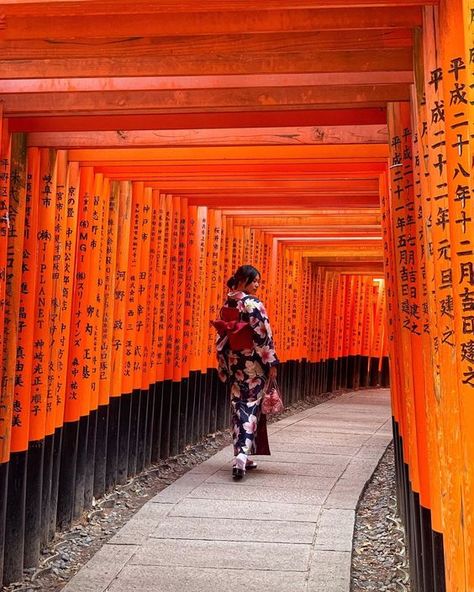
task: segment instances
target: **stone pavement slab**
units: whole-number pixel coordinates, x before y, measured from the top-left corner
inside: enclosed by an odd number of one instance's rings
[[[89,562],[64,588],[64,592],[202,592],[233,592],[242,585],[249,592],[349,592],[352,540],[356,507],[363,488],[370,478],[392,437],[390,399],[387,388],[348,393],[270,425],[269,429],[272,457],[256,457],[259,467],[248,474],[242,482],[232,482],[230,469],[233,450],[228,447],[193,469],[150,500]]]
[[[236,520],[232,518],[223,519],[211,518],[194,518],[175,516],[169,516],[160,523],[150,535],[153,538],[201,540],[243,541],[285,543],[297,543],[312,544],[316,527],[316,522],[306,522],[273,520]]]
[[[187,567],[163,567],[127,565],[117,579],[111,583],[108,592],[169,592],[174,591],[189,592],[234,592],[242,587],[247,592],[275,592],[275,590],[292,592],[305,589],[306,583],[306,572],[274,571],[250,569],[229,568],[224,570],[204,568],[198,569]]]
[[[275,504],[279,503],[294,504],[310,504],[309,511],[311,512],[315,506],[321,506],[325,499],[328,493],[323,490],[311,489],[294,489],[288,490],[283,488],[261,487],[256,487],[248,486],[239,490],[239,500],[244,501],[254,501],[265,502]],[[218,484],[205,484],[194,490],[189,497],[194,498],[235,501],[235,488],[232,483]],[[278,506],[274,506],[277,508],[283,509]]]
[[[317,522],[321,506],[300,504],[276,502],[269,500],[262,502],[242,499],[237,492],[232,500],[189,498],[183,500],[170,511],[170,515],[196,517],[237,518],[251,520],[268,520],[276,517],[280,520],[290,521]]]
[[[147,542],[138,548],[128,563],[135,565],[150,565],[194,567],[198,568],[207,567],[216,569],[229,567],[250,566],[254,569],[291,571],[306,571],[311,551],[311,544],[295,544],[256,542],[245,542],[239,544],[235,541],[210,540],[160,539],[149,538]],[[236,527],[240,526],[237,521]]]

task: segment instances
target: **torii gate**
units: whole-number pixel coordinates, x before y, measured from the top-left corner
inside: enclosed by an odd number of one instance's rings
[[[254,262],[263,271],[263,288],[282,353],[284,383],[292,398],[298,398],[296,383],[307,389],[329,389],[386,379],[389,354],[400,503],[409,535],[416,590],[474,590],[474,450],[470,433],[474,412],[474,266],[472,246],[473,0],[267,0],[263,6],[237,1],[102,2],[97,0],[3,1],[0,21],[0,348],[2,352],[0,407],[0,547],[5,539],[5,583],[38,561],[40,543],[71,522],[97,496],[157,458],[175,452],[226,421],[225,395],[217,387],[210,321],[222,299],[224,280],[240,262]],[[190,408],[199,409],[199,426],[192,427]]]

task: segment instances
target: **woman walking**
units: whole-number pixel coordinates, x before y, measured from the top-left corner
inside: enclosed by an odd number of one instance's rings
[[[230,291],[220,314],[220,320],[215,323],[219,333],[217,340],[218,374],[221,380],[228,383],[231,397],[234,451],[233,476],[234,480],[242,479],[247,469],[257,467],[248,457],[253,453],[260,452],[267,442],[257,442],[257,429],[261,413],[261,404],[265,384],[269,378],[276,379],[278,359],[275,352],[269,320],[263,304],[256,296],[261,277],[259,271],[251,265],[242,265],[227,282]],[[266,438],[266,431],[262,437]]]

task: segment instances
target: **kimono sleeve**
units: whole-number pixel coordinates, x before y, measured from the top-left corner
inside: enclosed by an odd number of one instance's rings
[[[270,324],[266,310],[262,302],[256,299],[249,299],[245,304],[246,311],[249,316],[249,321],[253,331],[254,348],[262,363],[266,368],[279,364],[279,361],[276,353]]]
[[[223,336],[217,335],[216,342],[216,348],[218,367],[217,369],[219,378],[222,382],[226,382],[230,375],[230,373],[227,362],[226,353],[228,349],[228,340],[227,336]]]

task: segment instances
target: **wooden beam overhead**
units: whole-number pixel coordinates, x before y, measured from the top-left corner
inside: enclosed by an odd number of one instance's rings
[[[119,14],[114,9],[107,13],[107,18],[100,18],[84,9],[80,14],[57,14],[53,19],[43,14],[35,14],[33,18],[25,18],[25,14],[20,15],[3,10],[3,30],[0,30],[0,39],[65,39],[94,37],[99,38],[135,37],[139,31],[140,36],[167,37],[171,34],[178,36],[201,35],[220,35],[246,33],[302,32],[322,30],[341,30],[403,28],[421,26],[422,22],[421,9],[417,6],[381,6],[374,10],[368,10],[364,7],[317,8],[258,10],[253,5],[251,10],[240,11],[180,12],[163,12],[158,14],[152,10],[146,12]]]
[[[271,234],[274,238],[283,239],[293,239],[310,240],[314,238],[329,238],[333,237],[344,238],[348,240],[355,237],[360,237],[364,238],[381,236],[381,229],[367,230],[362,231],[355,229],[348,228],[341,231],[340,227],[331,230],[324,227],[316,230],[294,229],[281,229],[269,227],[257,227],[260,231]]]
[[[288,162],[247,162],[235,163],[227,161],[218,163],[193,162],[188,164],[176,164],[165,160],[151,163],[140,164],[135,162],[131,164],[127,163],[117,163],[111,164],[109,160],[99,165],[98,171],[106,176],[113,172],[114,166],[119,166],[121,171],[125,174],[142,174],[149,175],[153,174],[156,178],[161,177],[174,178],[213,178],[227,176],[243,178],[294,178],[315,177],[319,179],[336,179],[340,181],[345,181],[355,179],[379,179],[380,173],[386,169],[386,162],[375,162],[363,163],[359,162],[339,163],[329,163],[313,162],[305,163],[286,161]]]
[[[33,113],[42,113],[61,114],[75,112],[126,112],[143,111],[148,113],[200,109],[201,111],[226,109],[233,110],[260,110],[300,106],[306,108],[319,105],[348,104],[394,101],[407,101],[410,97],[410,85],[382,85],[309,87],[229,89],[219,89],[167,91],[150,91],[146,93],[139,91],[117,92],[54,93],[42,94],[31,93],[0,95],[6,115],[29,115]]]
[[[327,213],[323,215],[318,215],[312,214],[300,216],[288,214],[283,215],[279,212],[270,217],[266,211],[254,216],[244,215],[232,215],[234,225],[241,226],[283,228],[312,228],[324,225],[328,227],[334,227],[347,226],[353,228],[359,225],[365,228],[381,228],[381,219],[380,214],[376,214],[366,213],[362,214],[358,212],[354,215]]]
[[[110,132],[39,132],[28,134],[28,146],[65,148],[82,147],[182,146],[257,145],[299,145],[365,143],[383,144],[387,142],[388,134],[386,125],[367,125],[365,126],[313,127],[279,127],[270,129],[266,128],[237,128],[217,130],[149,130]]]
[[[354,108],[347,105],[345,110],[332,109],[294,110],[276,111],[272,110],[264,111],[219,112],[203,113],[196,112],[192,113],[138,114],[130,115],[118,114],[110,115],[50,116],[10,117],[10,129],[15,132],[96,131],[115,131],[119,133],[126,130],[155,130],[215,129],[237,127],[241,128],[299,126],[349,125],[386,124],[386,108]]]
[[[314,230],[315,228],[322,227],[330,229],[343,226],[354,229],[356,228],[360,230],[369,229],[381,229],[381,224],[380,215],[374,215],[370,212],[364,211],[364,213],[355,210],[355,215],[342,215],[332,212],[328,212],[323,215],[316,215],[312,211],[309,215],[293,214],[289,214],[282,216],[280,211],[274,217],[270,216],[265,212],[259,215],[250,213],[246,215],[222,214],[231,216],[234,225],[256,227],[262,228],[299,229]]]
[[[186,195],[189,205],[207,205],[208,207],[219,208],[234,209],[244,208],[249,209],[253,207],[258,208],[266,207],[271,208],[281,207],[286,209],[290,208],[295,210],[311,208],[331,208],[337,211],[343,203],[345,207],[354,207],[362,209],[368,208],[372,208],[379,205],[379,196],[368,197],[364,196],[346,196],[342,200],[340,196],[320,195],[315,194],[307,197],[299,196],[296,194],[287,194],[281,195],[274,192],[268,195],[260,193],[254,195],[244,191],[231,195],[219,195],[219,196],[203,194],[195,195],[191,193]]]
[[[173,12],[207,12],[248,11],[250,5],[239,0],[202,0],[198,3],[193,0],[162,0],[158,2],[153,2],[149,0],[139,0],[132,3],[127,0],[106,1],[92,0],[2,0],[2,11],[7,15],[37,16],[42,15],[55,16],[68,14],[73,15],[82,15],[86,7],[89,14],[103,15],[112,13],[121,14],[128,14],[148,12],[160,13]],[[347,0],[265,0],[265,10],[288,9],[329,8],[339,8],[348,6]],[[351,0],[350,5],[356,7],[373,7],[377,8],[390,6],[394,7],[432,5],[437,5],[439,0]]]
[[[219,163],[228,160],[241,159],[244,163],[263,159],[269,161],[300,159],[341,159],[345,157],[352,159],[363,158],[372,160],[381,159],[386,160],[389,154],[388,147],[384,145],[363,145],[352,144],[348,145],[328,146],[284,146],[221,147],[203,148],[150,148],[92,149],[74,149],[69,152],[70,160],[76,160],[83,163],[89,162],[106,162],[133,163],[139,161],[145,162],[190,160],[195,163],[215,160]]]
[[[62,59],[58,58],[28,60],[24,59],[0,60],[0,77],[4,79],[35,79],[44,77],[44,73],[48,72],[48,78],[166,76],[204,76],[251,74],[308,73],[375,72],[400,71],[405,72],[412,67],[412,48],[400,48],[373,50],[308,51],[264,52],[246,52],[237,50],[232,53],[215,54],[209,47],[207,52],[197,53],[188,45],[185,53],[177,55],[171,49],[163,52],[154,50],[152,55],[134,57],[123,53],[118,57],[99,57]]]
[[[59,38],[52,39],[47,35],[38,39],[0,39],[1,54],[2,60],[95,58],[100,57],[120,57],[125,55],[136,60],[146,57],[164,57],[171,51],[176,57],[190,54],[190,47],[196,55],[205,55],[213,51],[220,55],[240,53],[253,54],[257,52],[278,54],[289,53],[340,51],[370,50],[375,46],[381,49],[408,48],[413,47],[413,33],[411,29],[372,29],[344,31],[343,35],[338,31],[322,31],[266,33],[251,34],[243,33],[229,35],[191,36],[179,36],[155,37],[146,36],[95,38],[90,35],[84,38],[65,39]]]
[[[238,210],[229,210],[225,208],[221,209],[222,214],[230,217],[234,220],[238,220],[242,216],[258,217],[267,216],[277,217],[276,219],[280,220],[289,218],[296,219],[301,216],[309,217],[316,216],[321,216],[325,219],[331,219],[327,217],[339,218],[347,216],[349,217],[358,218],[363,215],[365,220],[372,216],[376,216],[379,224],[381,215],[378,206],[371,209],[365,209],[363,214],[355,208],[345,208],[341,207],[336,213],[331,209],[327,210],[323,208],[302,209],[296,213],[294,210],[281,208],[276,209],[268,208],[263,209],[255,208],[251,209],[241,208]]]
[[[210,76],[160,76],[93,78],[16,79],[2,80],[2,94],[23,93],[44,93],[100,91],[124,91],[131,90],[135,91],[228,88],[277,87],[300,86],[370,85],[383,84],[413,84],[413,74],[412,70],[402,71],[348,72],[273,74],[245,74]]]
[[[354,180],[348,181],[344,184],[337,180],[331,181],[322,181],[315,179],[303,179],[293,180],[279,179],[275,180],[269,179],[254,179],[228,178],[202,179],[161,179],[157,182],[149,180],[152,187],[169,192],[180,192],[184,194],[195,193],[209,193],[222,194],[258,191],[264,193],[271,193],[277,191],[281,193],[287,192],[296,195],[310,195],[329,194],[335,196],[355,195],[378,196],[378,182]],[[139,180],[149,181],[145,177]],[[120,171],[116,171],[117,176],[120,176]],[[113,178],[115,174],[108,175]]]

